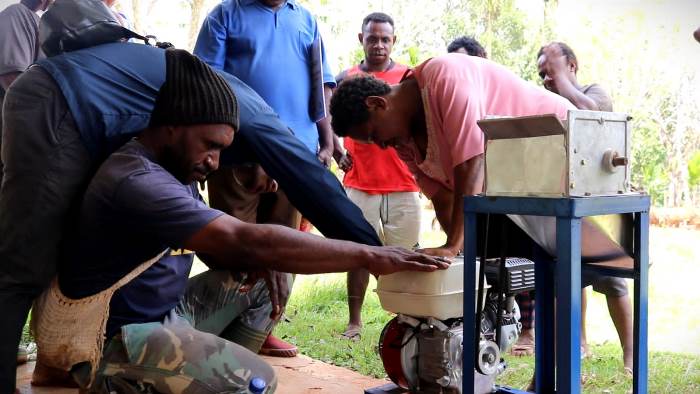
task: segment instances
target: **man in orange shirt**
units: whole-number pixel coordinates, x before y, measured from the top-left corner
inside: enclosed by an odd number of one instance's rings
[[[348,196],[362,211],[364,216],[373,227],[384,244],[411,248],[417,245],[420,228],[421,212],[417,186],[412,174],[393,148],[383,149],[373,144],[365,144],[349,139],[344,139],[345,150],[337,142],[333,156],[345,172],[344,183]],[[394,21],[389,15],[382,13],[373,13],[365,17],[362,24],[362,30],[358,37],[364,48],[365,58],[360,64],[344,71],[336,78],[338,83],[359,74],[370,74],[390,84],[398,84],[408,70],[406,66],[394,62],[390,56],[396,37],[394,33]],[[348,288],[349,322],[343,336],[352,340],[359,339],[362,325],[361,318],[361,309],[370,274],[365,270],[348,272]]]

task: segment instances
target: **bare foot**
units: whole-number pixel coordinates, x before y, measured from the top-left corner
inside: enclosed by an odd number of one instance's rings
[[[32,386],[53,386],[73,388],[78,388],[78,386],[69,372],[47,366],[39,362],[36,362],[31,381]]]
[[[580,349],[581,355],[581,359],[586,359],[592,357],[593,354],[592,353],[588,344],[587,343],[582,341],[581,344]]]
[[[527,329],[522,331],[517,341],[513,346],[510,352],[513,355],[519,357],[530,356],[534,354],[535,345],[534,330],[530,329]]]
[[[623,348],[623,357],[624,369],[630,376],[632,375],[633,367],[633,351],[632,349],[626,350],[628,349]]]

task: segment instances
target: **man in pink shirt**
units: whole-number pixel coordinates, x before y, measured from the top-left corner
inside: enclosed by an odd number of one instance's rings
[[[543,114],[554,114],[565,120],[568,109],[575,109],[567,100],[523,80],[504,67],[486,59],[458,54],[447,54],[429,60],[416,67],[413,72],[398,85],[391,86],[371,76],[363,76],[345,81],[335,92],[331,104],[334,131],[340,136],[348,136],[357,140],[375,143],[381,147],[394,147],[413,173],[423,193],[433,201],[438,220],[448,236],[444,246],[424,250],[429,254],[453,257],[463,248],[463,224],[462,199],[464,195],[473,195],[481,192],[483,185],[484,136],[476,122],[488,116],[521,116]]]
[[[504,67],[486,59],[458,54],[448,54],[428,60],[415,68],[414,72],[397,85],[391,86],[370,76],[359,77],[343,82],[335,92],[331,102],[332,126],[337,135],[377,144],[381,147],[393,146],[414,174],[421,189],[433,202],[439,222],[448,236],[444,246],[423,250],[428,254],[451,257],[456,255],[463,247],[464,230],[462,204],[462,196],[479,194],[482,190],[484,177],[484,136],[476,121],[489,116],[520,116],[554,114],[562,119],[566,118],[568,109],[576,109],[567,99],[524,81]],[[613,256],[609,260],[631,259],[622,249],[585,221],[582,225],[581,256]],[[556,245],[552,223],[525,216],[511,216],[514,222],[550,255],[556,255]]]

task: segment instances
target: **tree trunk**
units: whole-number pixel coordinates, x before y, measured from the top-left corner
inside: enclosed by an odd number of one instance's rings
[[[191,8],[190,24],[189,33],[188,48],[193,51],[201,25],[200,21],[203,13],[206,0],[189,0],[190,10]]]

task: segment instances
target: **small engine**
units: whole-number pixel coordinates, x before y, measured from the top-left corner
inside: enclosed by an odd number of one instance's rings
[[[387,303],[398,315],[385,326],[379,339],[379,352],[389,378],[398,386],[412,393],[461,393],[462,381],[463,319],[459,317],[444,318],[411,316],[409,310]],[[486,260],[483,269],[487,284],[478,294],[489,288],[482,300],[483,306],[481,313],[475,377],[475,392],[488,393],[492,391],[494,379],[505,370],[506,365],[501,356],[517,341],[521,329],[519,308],[515,300],[515,294],[534,289],[534,262],[519,258],[508,258],[501,265],[501,259]],[[443,309],[438,308],[436,315]]]

